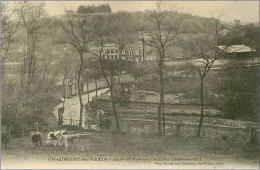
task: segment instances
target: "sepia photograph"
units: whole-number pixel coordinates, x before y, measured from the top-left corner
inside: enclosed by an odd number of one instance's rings
[[[1,1],[1,153],[1,169],[179,169],[259,169],[259,1],[101,1],[28,1]]]

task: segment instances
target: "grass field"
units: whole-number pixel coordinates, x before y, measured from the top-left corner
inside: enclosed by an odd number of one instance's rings
[[[236,144],[218,142],[216,149],[214,141],[207,141],[202,138],[165,136],[143,135],[137,135],[122,133],[105,133],[97,132],[92,134],[89,138],[83,140],[82,143],[84,150],[80,150],[80,142],[77,138],[69,151],[65,151],[63,146],[56,147],[44,145],[42,150],[33,148],[30,138],[28,137],[17,138],[12,140],[9,147],[2,150],[2,168],[22,168],[20,167],[29,168],[60,167],[66,168],[70,167],[77,168],[83,167],[88,168],[101,167],[120,168],[130,168],[137,165],[140,168],[176,168],[180,167],[193,168],[199,167],[212,168],[226,168],[230,167],[251,168],[258,168],[258,160],[256,151],[253,153],[249,151],[243,146]],[[67,163],[69,162],[50,161],[51,158],[59,159],[60,158],[79,158],[80,161]],[[179,158],[183,158],[187,159],[194,158],[199,158],[199,160],[189,161],[175,160]],[[106,158],[108,161],[98,161],[94,158]],[[191,165],[184,165],[189,162],[194,163]],[[213,165],[213,163],[218,163],[217,165]],[[69,132],[73,134],[77,132]],[[165,159],[163,161],[158,159]],[[132,158],[129,160],[125,159]]]
[[[78,168],[150,168],[205,168],[209,169],[218,168],[246,168],[255,169],[259,168],[258,153],[258,148],[247,146],[246,141],[242,142],[231,140],[223,141],[219,133],[220,138],[214,138],[215,130],[208,132],[213,134],[213,139],[206,136],[199,138],[191,136],[186,136],[187,131],[183,128],[181,128],[179,137],[172,135],[156,136],[157,128],[157,104],[148,105],[144,104],[135,104],[131,103],[128,107],[122,108],[118,107],[119,121],[126,126],[121,126],[121,130],[129,133],[119,133],[109,132],[105,133],[99,132],[82,132],[70,131],[69,134],[87,133],[91,134],[88,138],[81,140],[76,139],[68,151],[65,151],[64,146],[46,146],[45,142],[47,133],[44,133],[43,145],[43,149],[35,149],[32,145],[30,137],[28,136],[12,139],[8,148],[2,148],[2,168]],[[172,106],[165,106],[166,120],[167,127],[173,123],[180,122],[190,124],[198,123],[199,117],[199,106],[191,105],[178,105]],[[196,79],[193,83],[181,82],[167,85],[166,91],[170,94],[176,94],[183,93],[183,98],[198,98],[198,83]],[[217,119],[217,125],[233,127],[233,126],[242,127],[248,126],[246,121],[234,121],[220,118],[214,113],[216,110],[209,106],[205,106],[205,116],[204,121],[205,125],[210,124]],[[146,122],[144,129],[148,129],[154,133],[131,133],[127,131],[133,127],[141,129],[141,123]],[[45,121],[51,113],[49,109],[54,106],[46,104],[44,106],[46,115]],[[109,101],[108,104],[103,106],[107,112],[111,112],[111,104]],[[72,161],[65,161],[65,159],[72,159]],[[153,127],[147,125],[152,123]],[[173,132],[172,128],[168,130]],[[113,120],[113,126],[115,125]]]

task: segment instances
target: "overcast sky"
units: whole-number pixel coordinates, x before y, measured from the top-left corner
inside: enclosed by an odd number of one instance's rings
[[[225,16],[221,18],[226,21],[233,21],[234,19],[238,19],[242,22],[259,22],[259,2],[257,1],[207,1],[175,1],[177,2],[169,1],[164,1],[163,3],[165,8],[171,8],[173,7],[178,10],[182,12],[188,12],[193,15],[197,15],[201,16],[212,17],[218,13],[218,12],[222,14],[225,13]],[[113,12],[122,11],[143,11],[149,9],[155,9],[155,1],[46,1],[46,9],[48,13],[52,16],[62,14],[64,13],[64,5],[68,9],[77,10],[78,6],[83,5],[92,5],[109,4]]]

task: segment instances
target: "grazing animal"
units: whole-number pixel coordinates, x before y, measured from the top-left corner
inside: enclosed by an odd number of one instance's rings
[[[60,147],[62,145],[62,141],[61,136],[63,135],[67,135],[68,133],[67,131],[63,130],[60,131],[50,132],[49,132],[47,136],[47,140],[46,143],[49,143],[50,146],[54,141],[54,145],[57,146],[57,142],[58,143]]]
[[[77,134],[75,135],[63,135],[62,134],[61,139],[65,141],[65,147],[67,151],[68,149],[70,144],[72,144],[74,139],[79,139],[80,137],[81,136]]]
[[[34,146],[37,148],[38,146],[38,142],[39,144],[39,145],[41,148],[42,150],[42,133],[38,132],[33,132],[31,135],[31,137],[33,145]]]

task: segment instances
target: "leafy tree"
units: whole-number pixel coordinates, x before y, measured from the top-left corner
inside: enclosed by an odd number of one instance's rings
[[[219,73],[223,78],[222,86],[219,90],[223,95],[223,117],[231,119],[239,119],[253,121],[258,121],[259,105],[259,98],[258,94],[259,80],[259,70],[257,66],[246,66],[239,62],[231,61],[224,65],[223,71]]]
[[[38,77],[37,74],[38,70],[37,69],[37,63],[38,65],[40,59],[39,52],[40,42],[44,39],[42,39],[45,33],[45,29],[44,29],[47,17],[47,14],[45,10],[45,4],[43,3],[32,2],[32,3],[23,2],[20,9],[21,21],[23,25],[26,30],[26,51],[25,56],[23,59],[23,65],[21,70],[22,74],[22,81],[21,85],[25,88],[25,92],[28,93],[32,90],[32,86],[34,86],[37,81]]]
[[[256,54],[258,54],[259,50],[259,26],[255,26],[254,24],[249,24],[244,26],[244,33],[242,39],[243,43],[248,46],[255,50],[256,50]],[[252,60],[252,64],[255,56],[256,56],[253,51],[251,54]]]
[[[13,39],[14,35],[17,31],[20,24],[21,18],[19,14],[17,12],[17,6],[15,9],[11,10],[9,8],[7,2],[2,2],[1,5],[1,50],[2,74],[2,82],[4,79],[4,66],[5,60],[6,60],[10,49],[10,45],[13,43]]]
[[[26,125],[33,127],[36,122],[42,122],[44,115],[43,116],[44,111],[41,106],[41,101],[43,101],[50,96],[50,92],[52,88],[55,85],[58,72],[58,68],[53,68],[53,64],[56,64],[53,55],[49,50],[45,51],[46,45],[49,40],[47,40],[47,36],[49,33],[45,26],[48,20],[48,16],[46,14],[44,3],[38,2],[19,2],[16,9],[16,13],[20,19],[20,23],[17,31],[13,38],[15,39],[14,46],[20,45],[20,50],[14,49],[10,49],[10,52],[16,52],[17,58],[15,58],[16,66],[17,70],[14,71],[14,77],[10,77],[6,76],[6,81],[2,85],[2,105],[1,109],[3,125],[17,134],[22,129],[22,125]],[[24,47],[19,43],[24,42]],[[10,73],[4,72],[5,76]]]
[[[105,5],[93,6],[95,5],[89,6],[82,6],[82,5],[78,7],[77,12],[78,14],[82,13],[86,13],[84,14],[89,13],[111,13],[111,9],[109,5]]]

